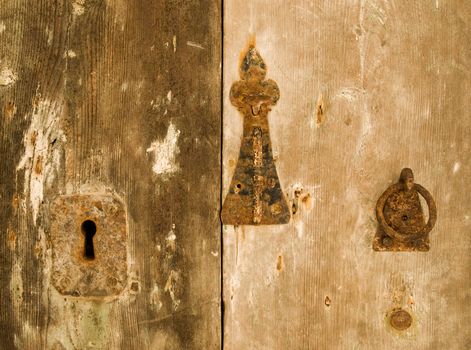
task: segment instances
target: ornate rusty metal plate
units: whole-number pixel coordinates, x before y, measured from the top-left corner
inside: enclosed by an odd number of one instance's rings
[[[382,195],[379,199],[376,206],[376,214],[379,224],[378,230],[373,243],[374,250],[381,251],[429,251],[429,233],[435,224],[437,217],[437,211],[435,203],[430,193],[422,186],[414,183],[413,173],[411,169],[406,168],[402,170],[399,182],[389,187]],[[429,218],[427,224],[425,221],[422,207],[420,201],[419,194],[426,200],[429,211]]]
[[[81,194],[60,196],[51,204],[50,211],[51,225],[49,234],[52,246],[53,267],[52,272],[52,284],[61,294],[76,297],[105,297],[118,295],[123,290],[127,283],[127,234],[126,213],[123,203],[112,195]]]
[[[275,81],[266,78],[266,65],[254,47],[250,46],[241,64],[239,71],[241,80],[234,83],[231,88],[230,95],[231,102],[242,114],[244,118],[243,135],[238,161],[232,181],[222,209],[222,223],[232,225],[251,225],[284,224],[290,221],[290,212],[282,191],[273,158],[267,115],[271,106],[275,105],[281,95]]]

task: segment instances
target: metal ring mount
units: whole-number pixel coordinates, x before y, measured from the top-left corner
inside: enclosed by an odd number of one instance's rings
[[[376,216],[381,227],[388,236],[400,242],[413,242],[426,236],[431,231],[435,224],[437,217],[437,212],[436,205],[429,191],[419,184],[412,183],[413,179],[412,170],[405,168],[401,173],[401,177],[400,182],[389,187],[381,196],[377,201],[376,210]],[[388,198],[393,194],[405,190],[416,191],[425,199],[429,209],[429,218],[427,223],[418,231],[412,234],[405,234],[397,231],[387,223],[384,214],[384,207]],[[408,190],[406,182],[406,176],[409,176],[411,184]]]

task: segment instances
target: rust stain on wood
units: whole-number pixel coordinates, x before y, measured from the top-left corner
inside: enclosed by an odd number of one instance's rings
[[[38,156],[35,166],[35,173],[37,174],[41,174],[42,170],[42,157],[40,156]]]
[[[283,194],[275,166],[273,157],[267,116],[272,106],[276,104],[279,98],[279,89],[275,81],[265,78],[267,69],[263,60],[252,43],[242,59],[239,71],[241,80],[234,83],[231,88],[230,97],[231,103],[244,115],[243,137],[236,169],[222,211],[222,220],[224,224],[237,225],[249,225],[282,224],[289,222],[290,216],[288,206]]]
[[[282,255],[278,255],[277,260],[277,262],[276,267],[278,271],[281,271],[282,270],[284,266],[283,257]]]
[[[4,106],[4,116],[7,121],[10,121],[15,116],[17,109],[17,108],[14,102],[10,101],[8,101]]]
[[[11,225],[9,222],[7,229],[7,240],[8,246],[12,252],[13,251],[17,248],[16,247],[17,237],[15,232],[11,226]]]
[[[318,127],[324,120],[324,101],[323,96],[324,95],[320,94],[317,100],[316,107],[316,120]]]

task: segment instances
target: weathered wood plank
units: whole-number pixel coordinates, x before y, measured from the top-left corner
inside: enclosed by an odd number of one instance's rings
[[[230,103],[228,94],[232,83],[238,79],[239,55],[253,35],[258,49],[268,68],[267,78],[275,79],[280,89],[280,99],[269,115],[270,131],[280,182],[296,211],[287,226],[224,226],[224,257],[225,349],[465,349],[471,346],[470,318],[471,266],[470,203],[467,197],[470,190],[470,113],[467,104],[471,97],[470,63],[471,3],[455,1],[425,1],[412,3],[401,1],[250,1],[227,0],[225,4],[223,197],[227,192],[237,159],[242,131],[242,117]],[[434,196],[438,209],[438,221],[431,233],[431,250],[426,253],[382,253],[373,251],[372,242],[377,226],[374,209],[377,199],[389,185],[396,182],[402,167],[412,167],[418,183],[424,185]],[[403,307],[413,315],[413,326],[405,332],[396,332],[388,325],[386,314],[395,307]]]
[[[0,104],[2,108],[1,129],[1,247],[0,336],[2,348],[9,349],[217,349],[220,344],[220,258],[219,254],[220,98],[220,4],[212,1],[102,1],[95,0],[42,1],[4,0],[0,7]],[[50,283],[51,247],[49,240],[49,205],[58,194],[112,193],[122,198],[127,208],[128,228],[128,286],[115,301],[101,302],[62,297]]]

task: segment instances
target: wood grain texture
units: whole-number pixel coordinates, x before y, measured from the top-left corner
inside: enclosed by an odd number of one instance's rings
[[[471,115],[468,106],[471,96],[470,64],[471,3],[459,1],[421,1],[417,2],[376,0],[342,1],[250,1],[226,0],[224,14],[224,80],[223,197],[227,192],[237,159],[242,131],[242,117],[230,103],[228,95],[231,84],[238,79],[239,53],[245,49],[252,35],[256,37],[256,46],[267,65],[267,77],[276,81],[280,89],[280,99],[269,115],[273,149],[280,181],[295,211],[289,225],[224,227],[224,296],[225,312],[224,337],[225,349],[450,349],[463,350],[471,347],[471,330],[467,326],[471,320],[471,263],[470,142]],[[386,188],[397,180],[403,167],[413,168],[416,182],[429,189],[438,205],[438,221],[430,236],[431,251],[425,253],[393,253],[372,251],[372,243],[377,227],[374,209],[377,200]],[[389,327],[387,314],[397,306],[411,312],[413,323],[407,331],[398,332]]]
[[[0,176],[1,203],[0,290],[0,349],[215,349],[220,347],[220,227],[218,218],[220,175],[220,3],[211,1],[134,1],[68,0],[42,1],[2,0],[0,7],[0,143],[2,164]],[[129,284],[117,300],[107,303],[62,297],[50,283],[51,261],[51,246],[49,242],[49,205],[58,194],[112,193],[122,198],[127,208],[128,228],[128,270]]]

